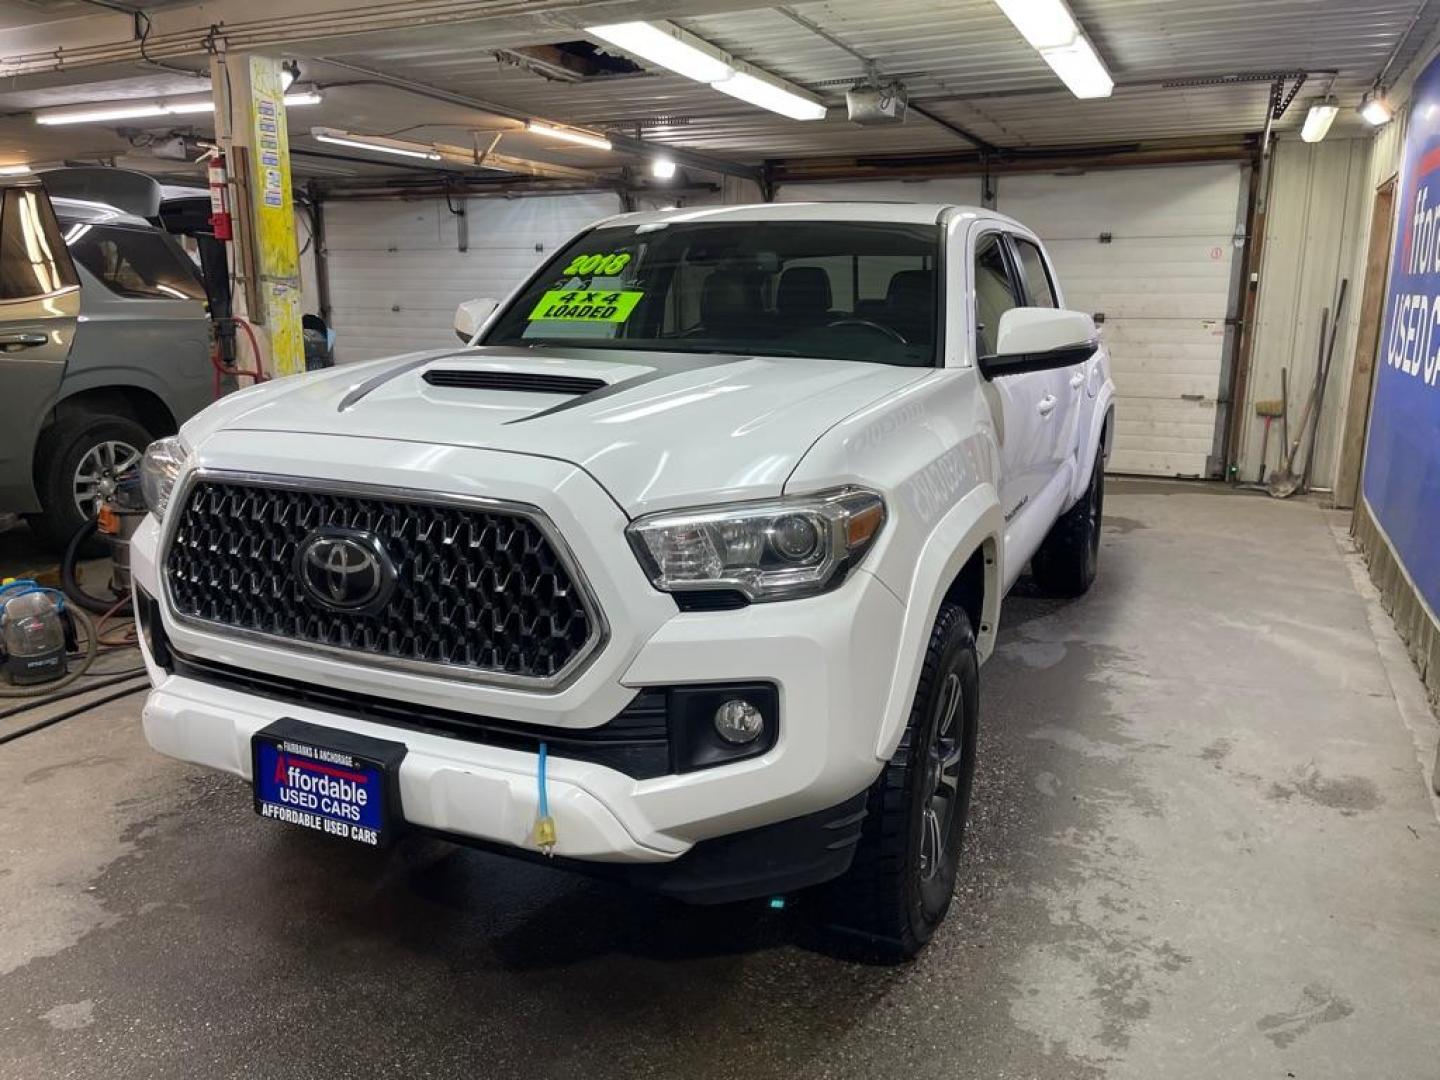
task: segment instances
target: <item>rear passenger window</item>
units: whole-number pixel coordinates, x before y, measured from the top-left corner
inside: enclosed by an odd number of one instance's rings
[[[975,307],[977,346],[980,355],[989,356],[995,353],[1000,320],[1004,313],[1020,305],[1019,293],[1004,255],[1002,239],[998,234],[990,234],[981,238],[976,249],[975,264]]]
[[[115,293],[124,297],[148,299],[207,299],[204,290],[191,260],[171,238],[157,231],[99,225],[76,225],[68,235],[70,249],[76,259]]]
[[[1056,295],[1043,255],[1037,246],[1031,241],[1015,236],[1013,242],[1025,276],[1030,306],[1048,308],[1054,308],[1058,306]]]
[[[48,201],[39,189],[11,188],[4,191],[3,205],[0,209],[0,300],[19,300],[45,296],[79,284]]]

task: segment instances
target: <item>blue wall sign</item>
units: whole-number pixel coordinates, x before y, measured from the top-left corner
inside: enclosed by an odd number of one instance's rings
[[[1411,101],[1397,197],[1398,221],[1363,481],[1364,497],[1430,609],[1440,613],[1440,61],[1432,61],[1416,83]]]

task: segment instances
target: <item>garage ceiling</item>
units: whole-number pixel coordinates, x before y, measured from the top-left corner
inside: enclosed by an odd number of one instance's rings
[[[633,0],[563,4],[548,0],[412,0],[411,4],[365,3],[328,11],[334,0],[210,0],[206,3],[144,3],[142,21],[115,10],[119,0],[0,0],[0,75],[10,75],[0,96],[0,161],[126,157],[133,165],[153,138],[99,125],[40,131],[27,114],[34,107],[194,89],[191,79],[155,67],[156,62],[203,72],[210,42],[302,59],[305,80],[325,87],[326,103],[292,115],[293,144],[299,150],[320,151],[306,133],[313,124],[467,145],[480,133],[503,131],[506,153],[567,164],[613,169],[624,158],[557,146],[516,132],[516,117],[535,116],[612,131],[745,163],[790,159],[964,152],[979,142],[1014,150],[1239,137],[1263,128],[1273,72],[1308,73],[1280,129],[1296,129],[1311,98],[1330,92],[1352,107],[1384,70],[1398,71],[1436,28],[1440,5],[1414,0],[1074,0],[1071,7],[1116,78],[1114,97],[1089,102],[1073,99],[991,0],[826,0],[779,7],[720,0],[659,4]],[[834,107],[827,121],[788,121],[661,70],[561,82],[514,64],[504,51],[580,39],[587,23],[665,17],[743,59],[818,93]],[[922,112],[891,128],[858,128],[844,118],[844,90],[864,74],[866,58],[885,76],[902,78]],[[405,172],[363,156],[350,162],[311,156],[297,160],[297,172],[336,176]],[[449,101],[396,88],[396,79],[424,84]],[[1165,84],[1236,76],[1256,77],[1217,85]],[[149,20],[143,58],[134,36]]]

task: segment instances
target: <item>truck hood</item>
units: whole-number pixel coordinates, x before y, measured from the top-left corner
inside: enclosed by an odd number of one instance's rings
[[[193,447],[216,430],[286,431],[425,442],[533,455],[570,462],[590,472],[629,515],[736,498],[777,496],[798,461],[831,426],[856,411],[934,372],[926,369],[821,359],[640,351],[481,347],[420,353],[271,382],[224,399],[185,426],[184,435]]]

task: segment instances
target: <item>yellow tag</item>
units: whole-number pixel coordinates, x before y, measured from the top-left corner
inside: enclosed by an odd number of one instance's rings
[[[527,318],[531,320],[624,323],[643,296],[643,291],[619,291],[571,289],[561,289],[545,292]]]

